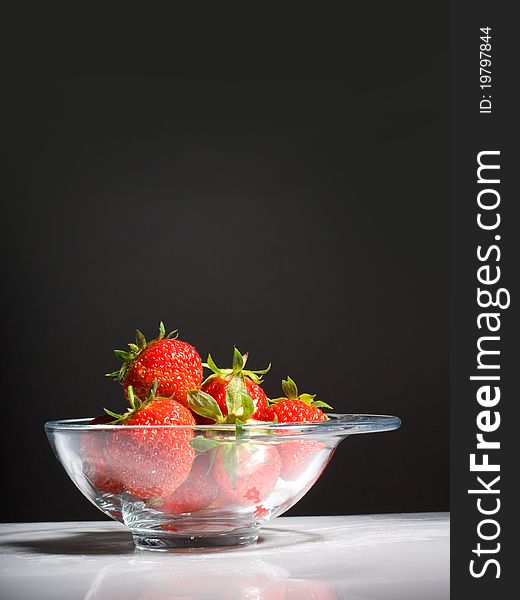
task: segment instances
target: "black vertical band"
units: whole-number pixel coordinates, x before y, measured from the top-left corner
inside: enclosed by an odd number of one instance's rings
[[[506,585],[513,583],[516,572],[518,505],[513,489],[520,474],[517,461],[519,453],[515,441],[520,393],[516,381],[519,371],[518,323],[520,238],[518,214],[520,165],[517,136],[519,132],[517,82],[519,53],[517,24],[512,14],[513,4],[467,0],[452,1],[451,16],[451,298],[451,494],[452,526],[451,578],[453,598],[505,598]]]

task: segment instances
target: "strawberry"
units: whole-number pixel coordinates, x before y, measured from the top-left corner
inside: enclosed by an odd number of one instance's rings
[[[230,382],[219,375],[204,383],[200,389],[213,397],[217,402],[223,414],[227,414],[226,395],[226,390]],[[244,376],[245,390],[252,400],[255,408],[255,411],[250,418],[258,420],[267,407],[267,396],[261,387],[252,380]]]
[[[248,354],[242,355],[235,347],[232,369],[219,369],[215,364],[210,356],[204,365],[212,370],[213,374],[206,379],[200,390],[189,390],[188,395],[188,405],[197,416],[198,424],[225,423],[243,424],[252,418],[258,420],[258,416],[264,413],[267,407],[267,398],[259,385],[262,381],[260,376],[268,371],[270,366],[261,371],[244,370]]]
[[[284,441],[278,448],[281,461],[281,477],[287,481],[293,481],[299,478],[315,457],[325,445],[318,441],[300,440],[302,441]]]
[[[216,402],[218,406],[218,413],[225,417],[231,413],[228,404],[230,390],[234,389],[236,393],[246,394],[253,404],[253,411],[246,419],[242,418],[243,422],[250,418],[258,420],[267,407],[267,398],[264,391],[260,386],[262,382],[261,376],[269,371],[270,365],[264,370],[253,371],[244,369],[248,357],[247,353],[243,355],[234,347],[232,369],[221,369],[217,367],[210,354],[203,365],[213,372],[203,383],[201,389],[204,394],[211,396]],[[200,423],[207,424],[218,420],[217,416],[213,415],[201,415]],[[236,422],[232,418],[227,422]],[[199,413],[190,405],[195,412]],[[237,413],[237,417],[241,416]]]
[[[301,400],[285,399],[270,407],[265,412],[266,420],[272,421],[276,419],[281,423],[300,423],[322,421],[327,421],[327,416],[319,408],[307,404]]]
[[[315,396],[308,394],[298,394],[298,390],[294,381],[289,377],[281,382],[285,397],[270,401],[274,403],[266,410],[266,415],[270,421],[276,420],[280,423],[300,423],[325,421],[329,419],[320,407],[332,408],[323,402],[314,400]],[[298,478],[316,455],[323,447],[322,442],[310,440],[297,440],[293,441],[284,441],[278,448],[281,461],[281,477],[286,480],[291,481]]]
[[[187,343],[176,339],[177,331],[173,331],[166,337],[164,325],[161,321],[158,337],[148,342],[141,332],[137,330],[135,343],[128,344],[130,351],[118,350],[114,351],[117,357],[124,361],[120,369],[106,375],[113,377],[122,382],[127,396],[129,385],[133,388],[135,396],[145,397],[154,380],[158,381],[157,393],[162,397],[170,398],[187,406],[187,392],[191,389],[199,389],[202,382],[202,362],[200,356],[194,347]]]
[[[265,500],[269,495],[277,482],[281,467],[280,457],[274,445],[245,444],[241,445],[230,444],[218,451],[214,465],[214,474],[221,493],[226,500],[240,505],[255,505]]]
[[[130,404],[130,410],[122,416],[108,411],[106,412],[116,419],[115,423],[125,426],[146,426],[146,429],[131,429],[127,431],[119,430],[114,433],[107,447],[107,454],[110,458],[111,467],[124,487],[134,495],[142,499],[164,497],[168,496],[181,486],[188,476],[193,463],[195,450],[189,445],[194,433],[190,427],[196,423],[189,409],[174,400],[155,396],[157,385],[155,381],[146,400],[142,402],[134,395],[132,386],[128,386],[128,396]],[[181,425],[186,427],[178,428],[153,428],[154,425]]]
[[[297,387],[294,381],[289,376],[286,380],[282,380],[282,388],[285,394],[285,397],[270,400],[270,405],[266,410],[264,414],[266,418],[264,420],[272,421],[276,420],[281,423],[302,423],[309,422],[326,421],[328,418],[321,408],[331,408],[329,405],[321,401],[314,400],[315,395],[307,394],[306,393],[299,395]]]
[[[102,492],[115,494],[120,493],[123,489],[106,457],[106,449],[109,432],[99,431],[82,434],[80,441],[80,451],[83,462],[83,472],[85,476],[93,486]],[[91,421],[90,425],[103,424],[107,424],[114,420],[109,415],[105,414],[97,417]]]
[[[159,511],[171,514],[190,513],[202,510],[209,507],[212,503],[217,495],[218,489],[217,485],[213,478],[211,470],[211,463],[207,454],[202,454],[196,458],[188,477],[182,485],[170,495],[163,499],[162,505],[159,507]]]

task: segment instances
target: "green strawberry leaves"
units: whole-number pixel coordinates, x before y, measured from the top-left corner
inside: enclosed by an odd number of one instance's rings
[[[237,374],[241,372],[245,365],[247,360],[247,353],[243,356],[235,346],[234,348],[232,364],[232,368],[233,374]]]
[[[212,396],[200,390],[190,390],[188,393],[188,404],[192,411],[199,415],[213,420],[217,423],[220,423],[224,421],[224,417],[218,404]]]
[[[285,395],[289,399],[298,399],[299,395],[298,393],[298,389],[295,382],[289,376],[286,380],[282,380],[282,389]]]
[[[271,369],[271,364],[269,364],[267,368],[260,370],[246,370],[245,367],[248,357],[248,353],[241,354],[239,350],[234,346],[232,362],[232,368],[223,369],[218,367],[210,355],[209,354],[206,362],[202,363],[204,367],[212,371],[212,374],[206,378],[205,383],[211,379],[218,376],[228,380],[239,374],[247,377],[256,383],[261,384],[263,380],[261,376],[266,374]]]
[[[238,372],[230,381],[226,389],[226,404],[228,411],[228,415],[235,416],[234,422],[238,422],[245,423],[251,417],[255,410],[255,406],[251,397],[247,394],[244,376],[242,372]]]
[[[140,330],[137,330],[136,333],[136,337],[135,337],[137,348],[142,350],[142,349],[146,348],[147,344],[147,340],[143,334]]]
[[[240,397],[242,410],[242,414],[240,418],[241,422],[247,422],[252,415],[255,411],[255,406],[253,401],[247,393],[241,392]]]
[[[242,404],[242,394],[246,394],[245,382],[242,373],[238,372],[230,381],[226,388],[226,405],[228,410],[228,414],[237,416],[241,414]]]
[[[160,340],[164,338],[165,336],[165,327],[163,322],[161,321],[160,320],[159,329],[159,335],[158,339]]]
[[[222,454],[222,461],[224,468],[229,476],[232,483],[232,487],[235,489],[236,485],[238,466],[238,445],[230,443],[225,445],[221,450]]]
[[[322,408],[333,409],[330,405],[320,400],[315,400],[316,395],[305,393],[299,394],[296,383],[288,376],[286,380],[282,380],[282,389],[285,395],[284,397],[277,398],[268,400],[271,406],[287,399],[294,400],[298,400],[310,406],[317,408]]]
[[[318,408],[326,408],[331,410],[334,408],[333,407],[326,403],[322,401],[313,401],[309,404],[312,406]]]
[[[124,361],[128,360],[132,360],[134,357],[135,352],[129,352],[122,350],[116,350],[118,349],[114,350],[114,355],[115,353],[116,357]]]
[[[208,356],[207,362],[202,363],[203,367],[210,369],[213,373],[214,375],[209,377],[212,377],[216,375],[222,375],[224,374],[221,369],[218,368],[214,362],[210,354]]]
[[[189,441],[190,446],[198,452],[201,453],[207,452],[220,444],[220,442],[203,436],[199,435]]]
[[[159,327],[159,337],[152,341],[159,341],[163,339],[163,338],[170,339],[176,339],[178,336],[178,330],[174,330],[170,332],[166,335],[166,332],[165,327],[163,322],[161,320]]]
[[[237,422],[235,429],[235,437],[234,441],[226,441],[226,439],[217,439],[200,435],[193,438],[189,443],[191,447],[195,449],[197,453],[212,452],[210,456],[210,465],[208,469],[208,473],[210,472],[218,453],[221,455],[223,466],[229,476],[232,483],[232,487],[235,488],[238,473],[239,453],[239,447],[249,449],[252,447],[248,444],[243,442],[244,432],[243,426]],[[213,432],[208,432],[209,437]]]

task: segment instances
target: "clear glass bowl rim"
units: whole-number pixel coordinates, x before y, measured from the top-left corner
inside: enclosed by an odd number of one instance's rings
[[[388,415],[362,414],[345,414],[327,413],[328,421],[308,423],[284,423],[258,422],[242,425],[242,429],[251,433],[261,433],[267,430],[272,430],[280,432],[321,435],[373,433],[394,430],[399,428],[401,424],[399,417]],[[58,420],[45,423],[46,432],[69,431],[83,431],[122,430],[169,429],[173,430],[186,428],[198,431],[234,431],[237,427],[233,424],[189,425],[130,425],[90,424],[91,418]]]

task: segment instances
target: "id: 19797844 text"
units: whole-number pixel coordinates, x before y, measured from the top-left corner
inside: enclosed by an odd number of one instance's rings
[[[491,27],[482,27],[480,30],[480,80],[481,96],[479,108],[479,112],[482,114],[491,114],[492,110],[492,97],[491,93],[492,85],[492,72],[491,68],[492,64],[492,56],[491,31]]]

